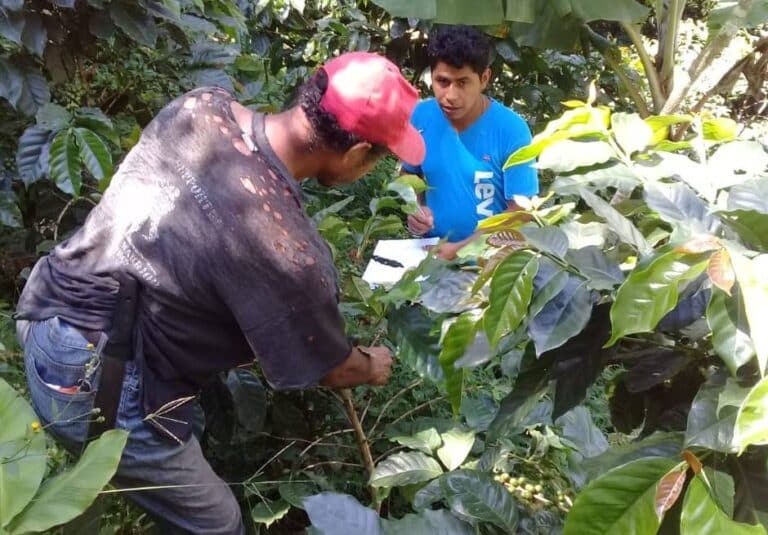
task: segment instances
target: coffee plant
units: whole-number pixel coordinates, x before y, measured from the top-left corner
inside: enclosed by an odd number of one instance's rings
[[[765,145],[768,3],[764,0],[694,1],[576,0],[455,2],[371,0],[0,0],[0,280],[0,376],[0,422],[0,533],[42,531],[69,522],[63,530],[145,532],[153,523],[110,492],[91,504],[109,479],[124,438],[113,433],[76,464],[49,443],[23,399],[25,377],[9,314],[26,273],[37,258],[76,229],[105,190],[115,167],[157,111],[179,93],[198,85],[219,84],[255,110],[276,111],[289,103],[298,85],[326,58],[350,49],[386,53],[428,95],[426,39],[435,25],[461,22],[483,26],[495,44],[491,95],[521,112],[537,134],[531,144],[510,156],[507,166],[538,160],[542,197],[515,199],[522,210],[488,219],[479,226],[480,237],[449,263],[431,256],[394,286],[371,288],[360,278],[377,238],[408,237],[403,222],[426,185],[415,177],[400,176],[395,162],[387,158],[367,178],[338,190],[326,190],[311,182],[303,185],[306,209],[331,248],[341,279],[341,307],[356,342],[389,344],[398,360],[388,387],[355,389],[351,396],[321,388],[290,394],[267,389],[257,366],[224,373],[199,396],[206,426],[200,442],[215,469],[233,485],[251,532],[376,533],[764,533],[768,522],[768,459],[765,406],[768,341],[758,325],[768,301],[762,276],[768,243],[768,158]],[[109,458],[85,485],[75,483],[94,456]],[[65,508],[56,498],[76,492]]]

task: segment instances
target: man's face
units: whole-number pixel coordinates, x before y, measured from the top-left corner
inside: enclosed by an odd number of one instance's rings
[[[372,170],[378,161],[383,155],[372,157],[366,153],[361,153],[347,154],[329,158],[324,169],[320,172],[316,178],[322,185],[327,187],[343,185],[353,182],[364,176]]]
[[[471,115],[477,110],[481,102],[482,94],[486,87],[490,76],[490,69],[486,70],[481,77],[470,66],[466,65],[459,69],[442,62],[438,62],[432,71],[432,86],[435,97],[442,110],[452,124],[461,123],[466,116]]]

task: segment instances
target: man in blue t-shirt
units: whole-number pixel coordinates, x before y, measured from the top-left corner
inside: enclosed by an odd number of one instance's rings
[[[467,26],[449,26],[432,35],[428,47],[434,97],[420,102],[414,111],[410,122],[421,132],[426,144],[426,158],[420,166],[403,165],[403,171],[424,177],[428,185],[419,211],[408,217],[408,227],[414,234],[440,237],[449,240],[440,248],[439,255],[447,259],[455,257],[458,250],[472,239],[478,222],[487,217],[517,208],[513,200],[514,195],[533,196],[539,192],[536,170],[529,164],[501,170],[510,153],[531,142],[531,133],[526,123],[518,114],[483,93],[490,79],[490,41],[481,31]]]

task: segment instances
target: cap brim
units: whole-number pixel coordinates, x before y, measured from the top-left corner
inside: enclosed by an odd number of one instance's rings
[[[388,144],[388,148],[399,158],[406,163],[410,165],[417,166],[421,164],[425,157],[426,149],[424,140],[419,131],[410,124],[408,124],[404,134],[395,142]]]

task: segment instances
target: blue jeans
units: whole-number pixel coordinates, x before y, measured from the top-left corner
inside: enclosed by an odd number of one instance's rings
[[[195,436],[180,445],[161,436],[144,419],[141,403],[142,376],[134,362],[128,362],[125,374],[115,426],[130,432],[113,484],[120,488],[164,487],[159,489],[127,491],[126,496],[157,518],[168,533],[223,534],[243,534],[244,530],[239,506],[229,486],[217,476],[203,456],[199,442]],[[19,340],[23,347],[27,380],[34,409],[51,434],[63,445],[75,453],[81,451],[86,437],[99,381],[101,351],[105,338],[95,347],[86,340],[78,330],[55,316],[45,321],[31,322],[19,321],[17,325]],[[80,384],[79,392],[69,393],[56,387],[68,387]]]

